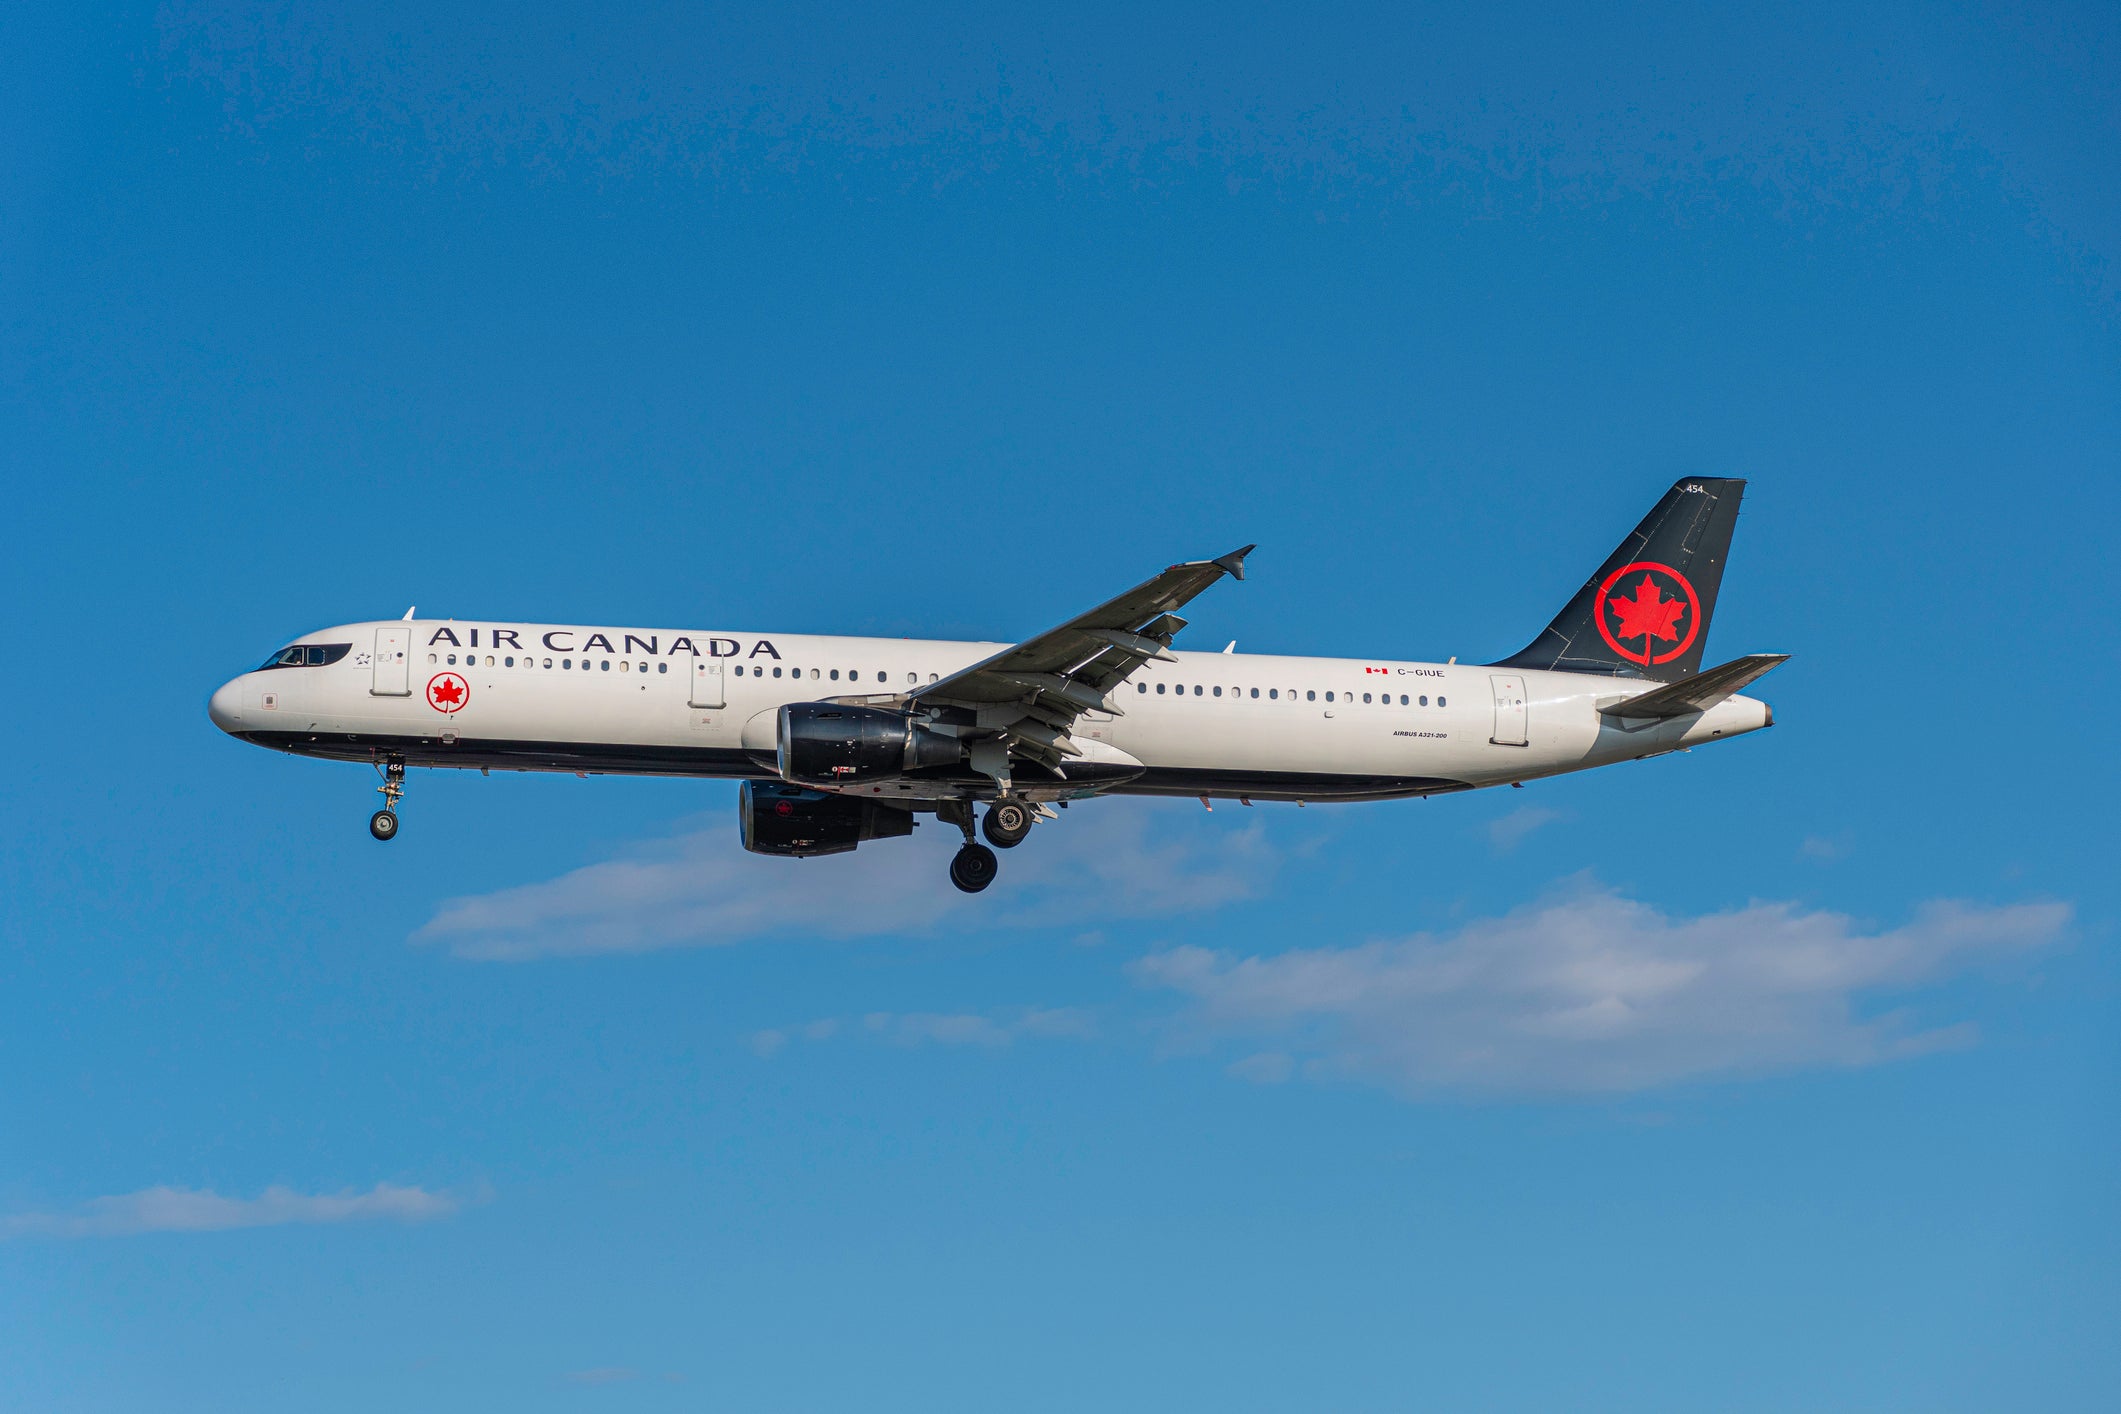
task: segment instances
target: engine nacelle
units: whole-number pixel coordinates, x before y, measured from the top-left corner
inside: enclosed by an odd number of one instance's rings
[[[747,850],[770,855],[807,857],[852,851],[863,841],[909,835],[916,825],[911,812],[874,802],[815,792],[779,782],[745,781],[740,788],[739,809],[742,844]]]
[[[897,777],[922,768],[953,765],[962,758],[963,748],[957,737],[931,729],[909,714],[871,708],[822,702],[784,704],[778,717],[776,767],[787,781],[839,786]]]

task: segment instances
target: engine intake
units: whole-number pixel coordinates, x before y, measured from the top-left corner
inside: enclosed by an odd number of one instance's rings
[[[762,854],[793,857],[811,857],[852,851],[863,841],[909,835],[916,825],[911,812],[874,802],[815,792],[779,782],[745,781],[740,788],[739,811],[743,848]]]
[[[953,765],[961,759],[963,747],[956,737],[931,729],[909,714],[880,709],[830,703],[795,703],[782,706],[778,721],[776,767],[786,781],[841,786],[897,777],[928,767]]]

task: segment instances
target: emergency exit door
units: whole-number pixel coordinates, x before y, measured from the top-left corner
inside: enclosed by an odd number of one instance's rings
[[[1519,747],[1528,745],[1528,709],[1524,678],[1520,675],[1491,675],[1494,704],[1494,730],[1490,740],[1494,744]]]
[[[401,626],[377,629],[375,637],[371,691],[372,695],[389,696],[410,696],[410,628]]]
[[[694,653],[692,661],[689,705],[698,708],[720,708],[725,705],[723,668],[720,661],[710,656]]]

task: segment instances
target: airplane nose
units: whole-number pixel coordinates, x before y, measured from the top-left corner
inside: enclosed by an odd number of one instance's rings
[[[241,725],[240,698],[240,678],[224,684],[212,694],[209,704],[209,715],[214,724],[225,732],[235,733]]]

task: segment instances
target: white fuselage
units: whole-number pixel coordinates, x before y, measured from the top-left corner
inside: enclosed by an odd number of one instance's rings
[[[213,693],[211,718],[229,734],[285,751],[350,760],[402,759],[411,765],[771,778],[775,711],[784,703],[871,698],[882,704],[1006,650],[1008,644],[426,620],[351,624],[305,636],[301,643],[347,650],[320,666],[272,666],[238,676]],[[1763,701],[1734,696],[1701,713],[1661,721],[1617,718],[1598,709],[1658,685],[1636,679],[1418,662],[1179,652],[1175,662],[1148,662],[1107,699],[1121,714],[1087,713],[1074,732],[1102,784],[1063,784],[1025,793],[1055,799],[1104,792],[1311,800],[1391,798],[1503,784],[1633,759],[1753,731],[1773,723]],[[916,797],[954,793],[918,786],[870,793]]]

